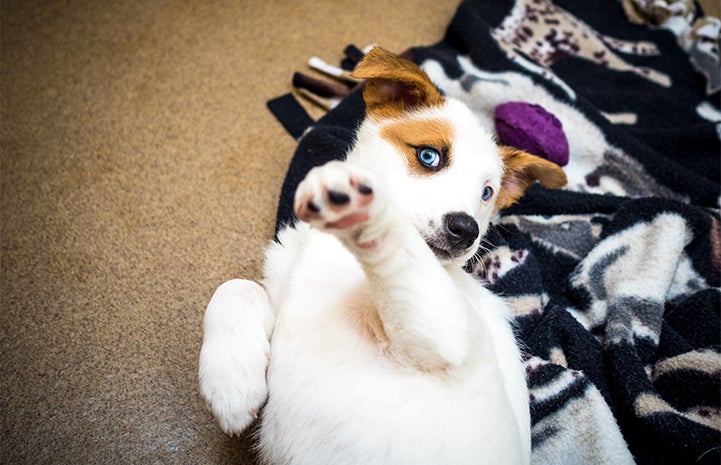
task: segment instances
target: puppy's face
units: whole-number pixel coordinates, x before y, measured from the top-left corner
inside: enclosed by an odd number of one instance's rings
[[[428,245],[442,262],[465,261],[477,250],[481,237],[485,234],[501,188],[503,173],[503,163],[497,147],[490,136],[480,127],[468,108],[456,101],[446,100],[442,105],[403,113],[391,118],[368,119],[359,133],[356,148],[348,155],[376,173],[382,180],[387,193],[412,221]]]
[[[393,201],[406,213],[436,256],[444,263],[464,263],[475,253],[494,213],[512,203],[522,195],[528,185],[538,180],[549,187],[559,187],[565,184],[565,175],[558,166],[540,158],[506,147],[498,147],[468,108],[460,102],[440,95],[425,73],[414,64],[377,47],[371,50],[354,72],[355,77],[366,79],[364,98],[366,105],[366,119],[359,130],[357,141],[348,158],[371,169],[380,177]]]

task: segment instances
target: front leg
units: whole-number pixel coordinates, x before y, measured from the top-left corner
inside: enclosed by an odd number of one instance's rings
[[[379,237],[383,234],[382,228],[372,228],[369,220],[384,215],[387,205],[377,191],[378,187],[371,174],[344,162],[332,161],[320,167],[312,169],[299,186],[295,194],[294,209],[298,218],[321,230],[335,234],[348,246],[352,248],[370,249],[377,245]]]
[[[452,277],[453,273],[463,273],[462,269],[453,270],[444,268],[406,215],[398,209],[386,194],[384,188],[371,173],[348,162],[332,162],[311,171],[298,188],[295,199],[296,216],[312,226],[337,236],[356,257],[362,266],[372,287],[384,337],[394,355],[406,363],[424,370],[447,370],[463,365],[471,351],[469,345],[473,339],[482,342],[489,339],[470,334],[483,326],[468,320],[476,317],[469,302],[457,286]]]
[[[274,325],[275,313],[264,289],[255,282],[236,279],[222,284],[216,291],[207,308],[204,319],[204,337],[200,355],[199,378],[201,394],[223,431],[231,435],[239,434],[250,425],[267,399],[266,372],[269,354],[269,339]]]

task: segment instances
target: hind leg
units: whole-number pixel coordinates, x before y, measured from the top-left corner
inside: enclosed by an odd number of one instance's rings
[[[274,325],[275,313],[264,289],[255,282],[236,279],[224,283],[216,290],[206,310],[204,320],[204,337],[200,355],[199,378],[201,394],[223,431],[231,435],[239,434],[250,425],[267,399],[266,371],[269,354],[269,339]]]

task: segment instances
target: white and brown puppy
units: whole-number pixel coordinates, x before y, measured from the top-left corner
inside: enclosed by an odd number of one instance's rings
[[[265,278],[262,284],[237,279],[219,286],[206,311],[199,372],[201,392],[224,432],[241,433],[263,409],[257,437],[261,456],[270,464],[505,464],[528,464],[530,457],[530,422],[527,389],[520,355],[509,321],[509,309],[461,267],[475,253],[494,213],[515,201],[536,180],[553,189],[566,184],[564,172],[555,165],[535,156],[497,145],[464,104],[441,95],[421,68],[376,46],[362,61],[353,75],[366,80],[364,94],[367,115],[346,160],[314,168],[296,190],[295,211],[301,222],[284,229],[266,251]]]

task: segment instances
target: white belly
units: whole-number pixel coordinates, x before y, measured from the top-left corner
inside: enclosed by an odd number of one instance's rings
[[[306,242],[296,260],[284,293],[271,343],[271,356],[268,372],[269,399],[263,411],[259,437],[262,455],[272,464],[499,464],[524,463],[524,459],[518,431],[518,419],[508,400],[505,376],[496,363],[474,364],[454,373],[425,372],[401,364],[386,353],[382,344],[362,332],[354,319],[360,300],[372,304],[362,270],[353,257],[329,236],[319,234]]]

